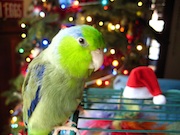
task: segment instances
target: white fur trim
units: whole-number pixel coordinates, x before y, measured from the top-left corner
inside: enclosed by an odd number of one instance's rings
[[[152,98],[153,96],[146,87],[135,87],[137,88],[133,87],[126,86],[123,92],[123,97],[128,98],[143,99]]]
[[[153,99],[153,103],[156,104],[166,104],[166,99],[164,95],[156,95],[158,96],[154,96]]]

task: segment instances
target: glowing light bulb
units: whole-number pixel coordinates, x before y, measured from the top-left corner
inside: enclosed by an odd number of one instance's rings
[[[109,81],[105,81],[105,85],[107,86],[111,83]]]
[[[110,30],[115,30],[115,26],[113,25],[112,24],[110,28],[112,29]]]
[[[73,2],[73,6],[78,6],[79,5],[79,1],[77,0],[76,0]]]
[[[139,52],[140,51],[143,49],[142,45],[137,45],[136,48]]]
[[[117,29],[121,28],[120,27],[120,24],[116,24],[115,27]]]
[[[139,1],[138,4],[139,7],[143,5],[142,1]]]
[[[11,124],[11,128],[18,128],[18,124]]]
[[[35,52],[34,48],[33,50],[32,48],[31,53],[34,54]]]
[[[43,41],[43,45],[48,45],[49,44],[47,40],[44,39]]]
[[[118,73],[116,68],[114,68],[112,72],[113,75],[117,75],[117,73]]]
[[[107,48],[104,48],[103,52],[105,52],[103,53],[107,52]]]
[[[137,11],[136,14],[138,16],[142,16],[142,12],[141,11]]]
[[[26,34],[24,33],[22,33],[21,36],[22,38],[26,38]]]
[[[26,24],[25,23],[21,23],[21,28],[25,28],[26,26]]]
[[[12,117],[12,121],[14,124],[17,120],[17,117],[15,116]]]
[[[87,16],[86,21],[88,22],[92,22],[92,17],[91,16]]]
[[[108,24],[107,28],[108,26],[108,31],[112,31],[111,27],[113,24],[112,23],[108,23]]]
[[[115,68],[116,67],[119,65],[119,62],[116,60],[113,60],[112,64]]]
[[[108,10],[108,6],[104,6],[104,10]]]
[[[113,23],[108,23],[108,30],[110,31],[115,30],[115,25],[111,24]]]
[[[18,53],[22,53],[20,54],[24,53],[24,49],[22,48],[21,47],[18,51],[20,52]]]
[[[14,113],[14,110],[10,110],[9,113],[12,114]]]
[[[102,0],[101,3],[103,5],[107,5],[108,3],[108,1],[106,0]]]
[[[61,8],[64,9],[66,8],[66,5],[65,4],[61,4]]]
[[[72,22],[74,20],[73,17],[69,17],[69,21]]]
[[[125,28],[123,27],[121,27],[120,30],[120,32],[124,32]]]
[[[31,60],[28,56],[26,59],[26,63],[27,61],[29,63]]]
[[[142,45],[137,45],[136,48],[138,50],[142,50],[143,49]]]
[[[128,70],[124,70],[123,73],[125,75],[126,75],[130,72]]]
[[[36,47],[37,48],[35,48],[31,50],[32,58],[34,58],[40,53],[40,49]]]
[[[42,2],[46,2],[46,0],[42,0]]]
[[[45,13],[42,11],[39,13],[40,17],[44,18],[45,17]]]
[[[96,84],[99,86],[103,85],[102,84],[102,80],[101,79],[97,79],[99,80],[96,80]]]
[[[113,54],[115,54],[115,49],[110,49],[110,53]]]
[[[49,44],[49,41],[47,39],[44,39],[43,38],[42,43],[46,48]]]
[[[103,26],[104,23],[101,21],[99,22],[99,26]]]

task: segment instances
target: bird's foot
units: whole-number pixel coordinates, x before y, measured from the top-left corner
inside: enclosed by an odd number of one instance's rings
[[[58,133],[62,130],[73,131],[77,134],[75,135],[80,135],[80,134],[79,130],[75,127],[72,127],[72,125],[76,125],[77,124],[71,121],[69,121],[69,122],[62,126],[60,126],[54,127],[54,131],[53,135],[58,135]]]

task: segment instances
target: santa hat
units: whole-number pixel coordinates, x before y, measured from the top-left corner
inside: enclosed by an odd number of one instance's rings
[[[153,103],[156,104],[164,104],[166,103],[166,99],[164,95],[163,96],[157,80],[156,76],[154,72],[151,68],[144,66],[139,66],[141,67],[137,67],[132,70],[129,76],[127,83],[123,92],[123,97],[128,98],[140,99],[144,99],[153,98]]]

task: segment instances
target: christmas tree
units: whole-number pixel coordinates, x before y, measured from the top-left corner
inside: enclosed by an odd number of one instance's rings
[[[10,122],[11,130],[12,128],[11,134],[26,134],[24,125],[22,121],[22,110],[21,87],[23,79],[26,74],[27,67],[30,62],[43,50],[47,48],[51,41],[54,35],[61,29],[72,26],[77,25],[86,24],[91,25],[101,31],[105,39],[107,47],[104,50],[105,56],[103,65],[100,70],[93,74],[89,79],[87,83],[86,87],[111,87],[111,82],[116,74],[121,74],[128,75],[133,68],[139,66],[148,64],[148,47],[146,44],[146,39],[149,37],[153,37],[153,34],[147,23],[152,13],[149,9],[149,1],[123,0],[51,0],[33,0],[29,6],[28,15],[26,18],[22,18],[19,23],[22,28],[24,32],[21,36],[23,40],[17,46],[17,51],[20,55],[21,71],[20,75],[12,81],[12,88],[3,94],[8,97],[7,99],[7,104],[15,102],[17,103],[13,109],[9,112],[13,115]]]

